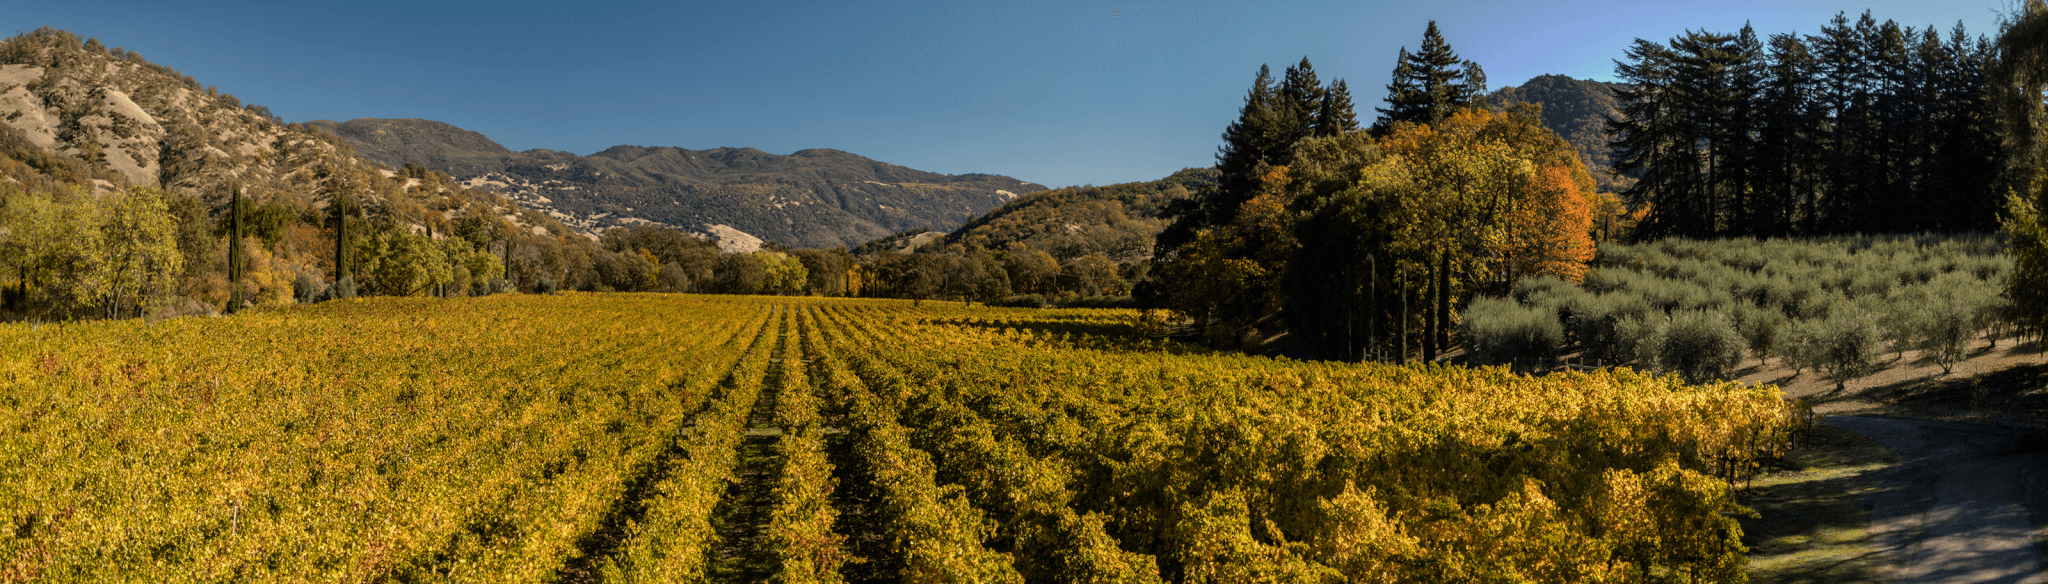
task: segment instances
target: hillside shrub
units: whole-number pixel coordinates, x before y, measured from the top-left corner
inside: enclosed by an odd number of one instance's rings
[[[1662,314],[1652,314],[1623,316],[1614,322],[1614,342],[1611,350],[1618,363],[1632,363],[1639,369],[1656,370],[1668,319]]]
[[[1475,363],[1483,365],[1511,364],[1519,370],[1547,366],[1555,360],[1563,346],[1564,332],[1553,309],[1538,307],[1527,307],[1508,299],[1496,298],[1481,298],[1473,302],[1465,312],[1461,331]]]
[[[1837,311],[1815,328],[1809,355],[1810,362],[1830,380],[1836,382],[1836,391],[1844,390],[1846,381],[1865,376],[1876,371],[1881,349],[1881,334],[1872,314],[1854,309]]]
[[[1641,317],[1651,313],[1653,309],[1650,304],[1639,296],[1624,291],[1598,295],[1582,304],[1569,322],[1573,335],[1581,350],[1581,357],[1609,362],[1625,362],[1633,358],[1633,354],[1618,345],[1617,322],[1624,317]]]
[[[1690,383],[1703,383],[1722,379],[1740,362],[1746,343],[1729,317],[1721,313],[1702,310],[1688,310],[1673,314],[1664,334],[1658,354],[1658,363],[1664,369],[1678,374]]]

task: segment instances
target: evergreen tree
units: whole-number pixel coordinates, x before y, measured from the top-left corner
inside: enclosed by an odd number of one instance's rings
[[[1316,133],[1315,125],[1328,92],[1320,83],[1308,59],[1304,57],[1297,65],[1288,68],[1276,93],[1274,102],[1276,118],[1274,127],[1275,139],[1272,143],[1273,149],[1265,153],[1270,164],[1277,166],[1288,164],[1293,143]]]
[[[1474,104],[1484,93],[1484,74],[1471,61],[1461,61],[1442,37],[1434,21],[1429,21],[1419,53],[1410,54],[1403,46],[1388,90],[1387,107],[1376,109],[1382,115],[1372,128],[1375,135],[1385,135],[1396,122],[1433,124],[1457,109]]]
[[[1359,131],[1359,126],[1346,83],[1341,78],[1332,81],[1319,106],[1314,125],[1316,136],[1334,136]]]
[[[239,310],[244,300],[242,292],[243,279],[242,236],[241,218],[243,213],[241,196],[238,184],[232,184],[231,189],[231,201],[229,213],[230,233],[228,268],[231,293],[228,312],[233,313]]]
[[[1621,194],[1631,208],[1648,210],[1637,226],[1639,236],[1655,236],[1679,233],[1697,176],[1698,161],[1681,110],[1676,103],[1681,91],[1674,74],[1676,54],[1664,44],[1639,39],[1624,53],[1625,59],[1617,62],[1616,76],[1625,87],[1614,92],[1622,116],[1607,123],[1616,171],[1641,178]]]
[[[1815,171],[1814,140],[1821,130],[1818,117],[1814,114],[1809,83],[1817,66],[1809,49],[1797,34],[1780,34],[1771,36],[1769,51],[1763,68],[1764,80],[1756,102],[1755,118],[1757,137],[1754,167],[1756,186],[1752,220],[1756,223],[1755,234],[1763,236],[1786,236],[1796,232],[1812,232],[1817,214],[1813,177]]]
[[[1202,213],[1213,223],[1225,223],[1235,215],[1236,207],[1256,189],[1262,166],[1271,164],[1276,150],[1277,137],[1282,133],[1278,127],[1284,118],[1283,106],[1276,97],[1269,68],[1262,65],[1254,84],[1247,95],[1238,120],[1227,127],[1217,154],[1218,186],[1204,198]]]

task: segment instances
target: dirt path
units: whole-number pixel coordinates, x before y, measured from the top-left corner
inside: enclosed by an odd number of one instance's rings
[[[2048,450],[2038,432],[1954,422],[1879,416],[1843,416],[1828,419],[1829,423],[1870,437],[1895,450],[1903,462],[1871,477],[1879,487],[1869,496],[1871,531],[1892,561],[1891,577],[1905,583],[2048,583],[2042,572],[2042,552],[2035,539],[2048,511],[2048,482]]]

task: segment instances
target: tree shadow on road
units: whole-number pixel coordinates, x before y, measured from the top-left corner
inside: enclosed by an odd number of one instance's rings
[[[1758,512],[1759,518],[1741,518],[1752,581],[1762,583],[1827,583],[1876,581],[1884,563],[1882,546],[1868,530],[1869,520],[1861,502],[1886,487],[1872,475],[1885,472],[1899,461],[1890,449],[1860,434],[1822,424],[1816,426],[1810,446],[1768,464],[1764,472],[1737,495],[1740,502]]]

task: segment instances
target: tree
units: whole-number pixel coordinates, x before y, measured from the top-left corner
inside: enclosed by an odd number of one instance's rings
[[[1004,263],[1004,268],[1008,275],[1008,279],[1013,289],[1018,292],[1032,294],[1046,294],[1056,291],[1059,264],[1050,254],[1042,250],[1030,250],[1011,253]]]
[[[805,288],[806,293],[824,296],[847,296],[847,280],[845,275],[854,262],[853,256],[843,247],[831,249],[803,249],[792,252],[805,266],[807,277]]]
[[[1420,51],[1410,54],[1404,46],[1400,51],[1392,81],[1388,86],[1387,107],[1377,109],[1381,116],[1371,129],[1376,136],[1392,131],[1396,123],[1434,124],[1458,109],[1474,105],[1485,92],[1484,72],[1475,63],[1460,60],[1443,38],[1433,20],[1428,23]]]
[[[1320,137],[1330,137],[1359,131],[1360,128],[1346,83],[1341,79],[1335,79],[1325,93],[1317,111],[1313,135]]]
[[[1086,295],[1098,295],[1120,291],[1124,283],[1118,278],[1116,263],[1102,253],[1094,253],[1070,261],[1062,268],[1062,276],[1073,283],[1071,289]]]
[[[229,278],[231,294],[228,312],[233,313],[239,310],[244,301],[242,290],[243,278],[242,224],[243,208],[239,184],[231,186],[231,203],[228,211],[229,217]]]
[[[761,265],[763,278],[759,292],[765,294],[787,295],[802,294],[809,277],[805,266],[798,258],[783,252],[763,250],[752,253],[750,257]]]
[[[403,229],[392,229],[373,238],[375,243],[370,249],[377,253],[365,255],[364,263],[369,264],[378,292],[389,295],[406,296],[421,294],[453,280],[452,266],[444,252],[428,236]]]
[[[183,267],[183,257],[178,248],[176,222],[158,190],[133,186],[114,203],[101,227],[103,233],[105,285],[98,301],[106,318],[119,318],[126,314],[140,315],[143,310],[170,293]]]

